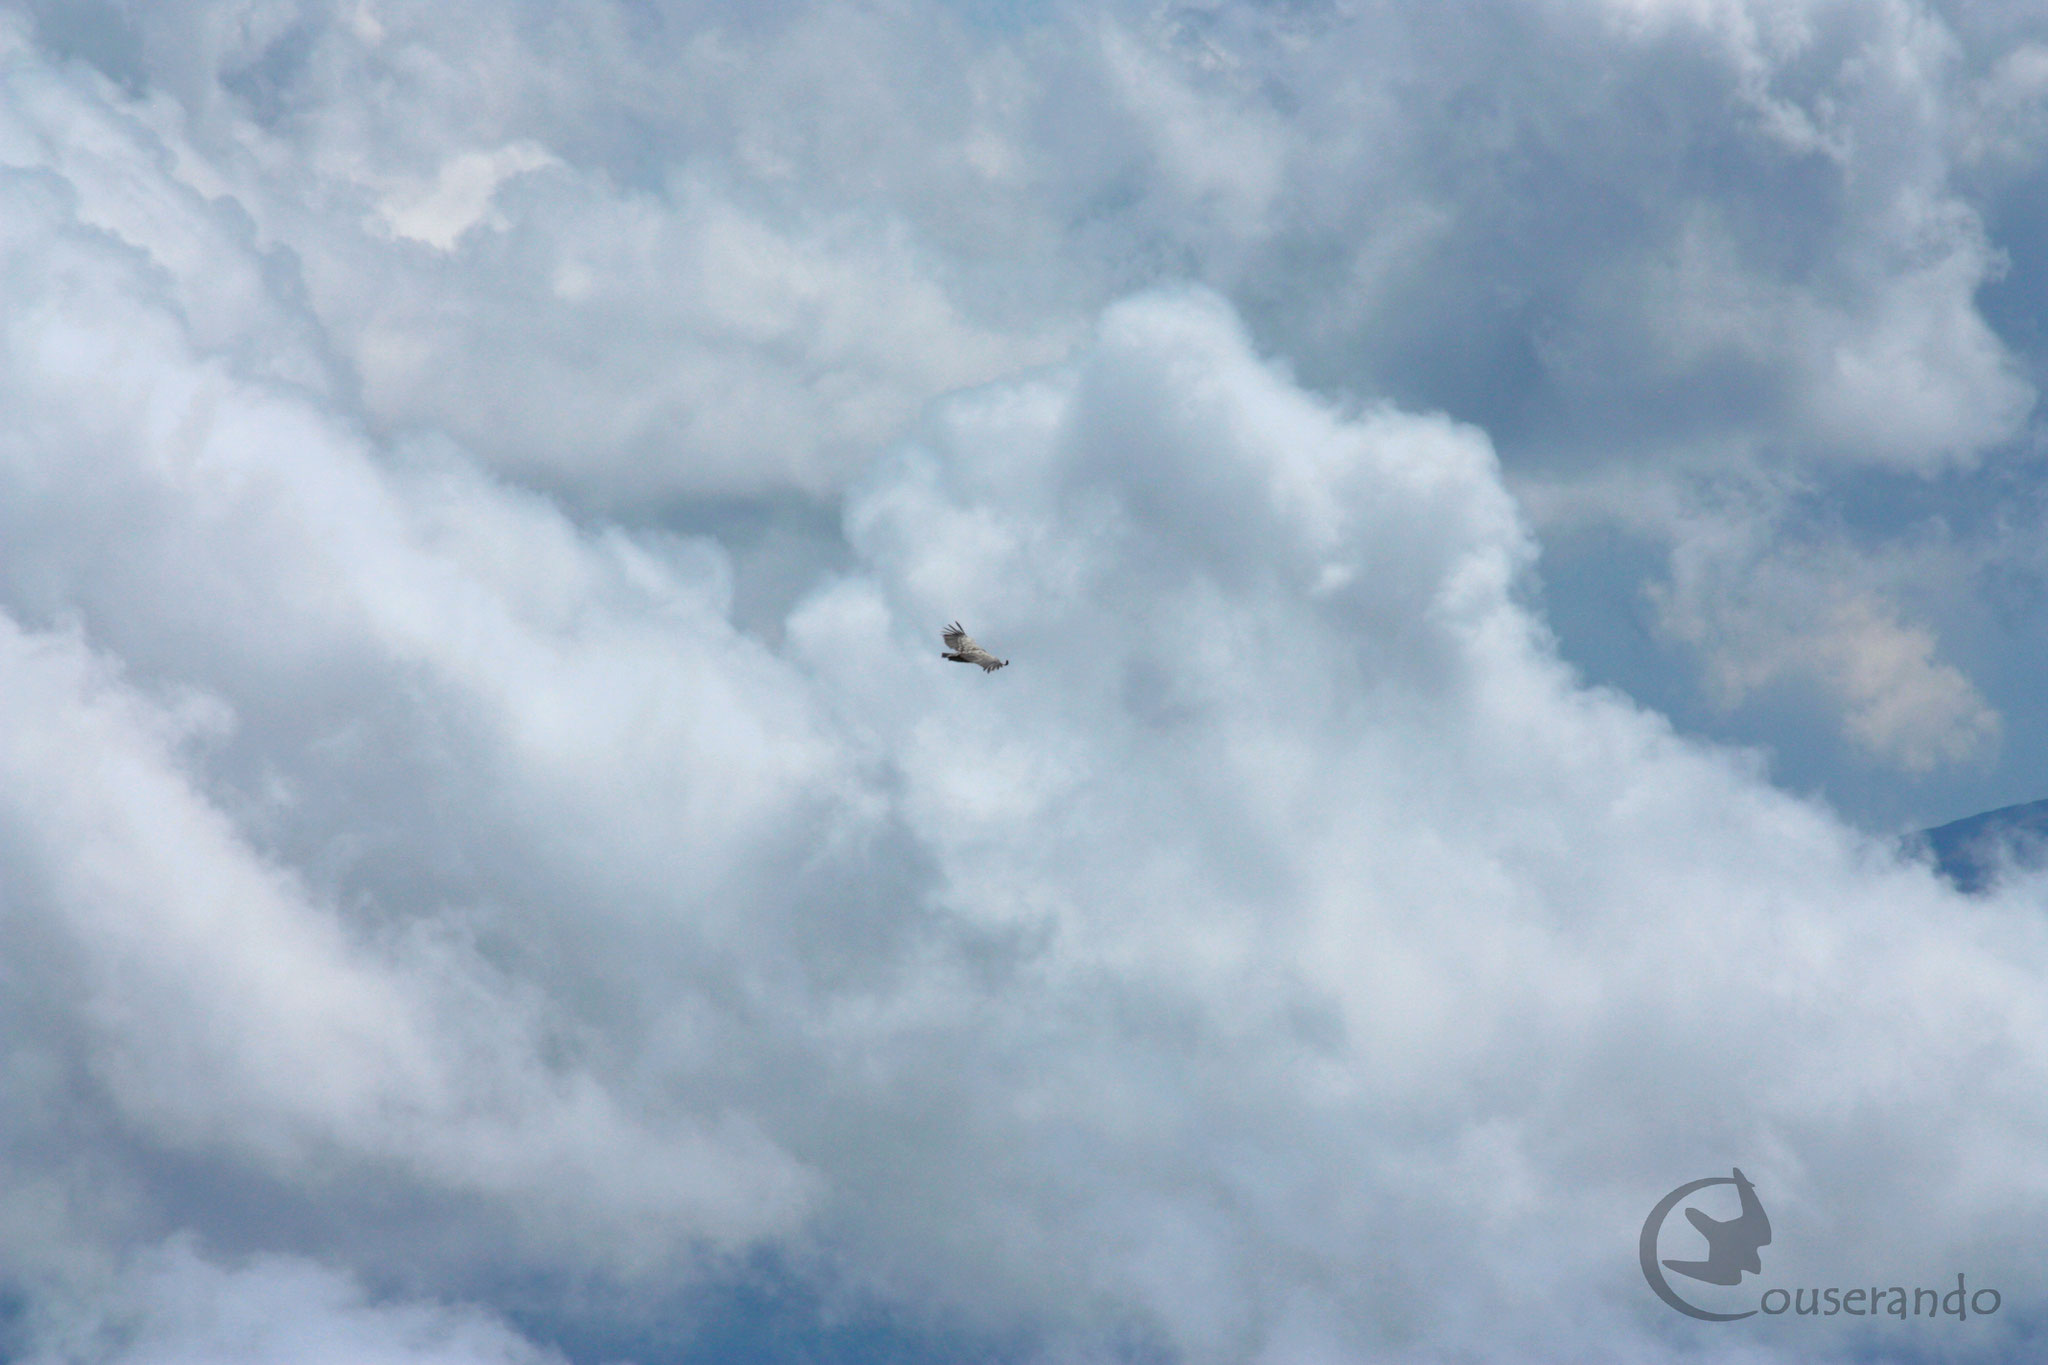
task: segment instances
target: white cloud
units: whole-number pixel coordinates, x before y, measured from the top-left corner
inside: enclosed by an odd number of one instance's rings
[[[1044,935],[1036,975],[1084,994],[1037,1017],[1030,1060],[976,1133],[949,1130],[947,1146],[991,1159],[1034,1231],[1000,1260],[981,1181],[929,1165],[920,1186],[966,1266],[940,1283],[962,1298],[1009,1278],[1063,1301],[1090,1287],[1143,1308],[1190,1359],[1251,1359],[1278,1341],[1339,1353],[1401,1348],[1390,1300],[1406,1300],[1419,1344],[1507,1355],[1557,1329],[1562,1303],[1613,1305],[1590,1337],[1625,1355],[1627,1286],[1602,1291],[1574,1249],[1596,1224],[1631,1233],[1626,1188],[1725,1143],[1774,1147],[1776,1180],[1877,1179],[1893,1159],[1924,1177],[1946,1139],[1895,1109],[1977,1025],[1942,1013],[1899,1032],[1871,1001],[1943,1000],[2019,941],[1977,956],[1932,885],[1807,807],[1764,789],[1741,763],[1690,746],[1623,702],[1573,687],[1509,592],[1528,547],[1476,432],[1388,411],[1347,423],[1252,363],[1212,302],[1167,297],[1116,309],[1060,405],[1041,390],[975,397],[941,418],[927,454],[903,461],[856,500],[850,521],[874,578],[815,598],[791,626],[791,645],[896,758],[907,819],[946,877],[956,913]],[[923,680],[921,625],[950,604],[1019,662],[989,687]],[[1880,1155],[1847,1127],[1855,1113],[1922,1156]],[[1311,592],[1332,553],[1356,558],[1358,577],[1332,595]],[[1868,1046],[1891,1060],[1822,1080],[1835,1049]],[[2033,965],[1979,1019],[2002,1036]],[[1043,1134],[1056,1166],[998,1134],[1008,1122]],[[904,642],[893,664],[870,643],[885,632]],[[1590,1220],[1570,1234],[1538,1229],[1574,1215]],[[1909,1259],[1922,1228],[1881,1253]],[[1027,550],[1077,539],[1064,559]],[[1084,1281],[1054,1275],[1081,1254]],[[1080,1229],[1053,1253],[1054,1226]]]
[[[1894,258],[1869,271],[1882,291],[1847,308],[1806,285],[1767,282],[1758,277],[1707,210],[1685,227],[1669,260],[1651,263],[1626,287],[1656,315],[1648,336],[1671,382],[1717,365],[1797,377],[1779,435],[1839,459],[1922,468],[1974,457],[2021,431],[2035,395],[1973,304],[1974,289],[1995,274],[1995,263],[1973,216],[1953,205],[1903,205],[1881,239],[1862,248]],[[1561,345],[1554,354],[1566,365],[1602,365],[1613,357],[1582,357]]]
[[[178,770],[173,719],[122,689],[74,638],[25,635],[8,626],[0,650],[14,722],[1,760],[14,871],[33,892],[14,908],[27,939],[50,946],[38,995],[75,1013],[85,1069],[121,1118],[157,1145],[203,1154],[224,1152],[284,1181],[333,1179],[356,1163],[393,1163],[424,1184],[514,1201],[507,1214],[545,1216],[550,1238],[589,1231],[629,1261],[699,1238],[734,1243],[789,1221],[801,1208],[810,1178],[746,1122],[711,1117],[644,1128],[588,1073],[547,1065],[548,1006],[480,961],[458,921],[416,919],[374,932],[316,903],[289,873],[265,864]],[[647,1238],[621,1234],[657,1210],[672,1226]]]
[[[0,698],[0,835],[10,953],[0,975],[0,1128],[0,1273],[44,1359],[543,1359],[542,1339],[609,1312],[671,1349],[691,1328],[674,1297],[765,1259],[911,1325],[1058,1359],[1704,1358],[1736,1339],[1684,1338],[1628,1266],[1638,1221],[1664,1189],[1738,1161],[1768,1194],[1773,1274],[1995,1279],[2010,1314],[1955,1349],[1987,1360],[2040,1303],[2045,942],[2029,884],[1966,903],[1923,868],[1567,665],[1528,599],[1538,547],[1500,466],[1564,460],[1554,493],[1669,537],[1672,625],[1741,691],[1805,677],[1871,751],[1911,768],[1982,754],[2000,713],[1877,557],[1801,552],[1790,493],[1857,468],[1966,473],[2024,422],[2031,391],[1975,303],[1997,250],[1943,167],[1957,54],[1914,6],[1687,7],[1641,25],[1523,4],[1357,16],[1196,6],[1075,21],[795,5],[715,22],[684,7],[409,5],[112,10],[98,41],[10,19],[0,123]],[[754,505],[828,503],[844,524],[794,556],[776,630],[736,627]],[[1855,1358],[1867,1341],[1789,1330],[1742,1339],[1759,1359]],[[938,661],[937,627],[956,616],[1015,666],[988,677]]]
[[[500,186],[514,177],[560,163],[538,144],[520,141],[489,152],[472,151],[458,154],[442,165],[430,184],[418,184],[391,189],[376,209],[384,226],[394,235],[418,241],[442,251],[450,251],[467,230],[486,222],[502,231],[508,225],[502,217],[492,214],[492,201]]]
[[[319,1227],[353,1221],[318,1193],[321,1172],[388,1163],[382,1178],[479,1201],[471,1226],[522,1234],[480,1253],[569,1270],[688,1268],[691,1242],[790,1238],[797,1218],[871,1287],[987,1323],[1091,1336],[1118,1315],[1193,1360],[1254,1358],[1274,1343],[1352,1353],[1419,1339],[1495,1351],[1551,1334],[1599,1289],[1608,1216],[1725,1145],[1778,1144],[1773,1180],[1861,1209],[1908,1178],[1860,1143],[1873,1121],[1921,1180],[1956,1140],[1924,1115],[1965,1112],[2002,1171],[2024,1171],[2038,1116],[1983,1110],[1945,1074],[1956,1056],[1990,1046],[2015,1086],[2037,1075],[2023,1007],[2040,963],[2005,918],[1960,922],[1935,883],[1615,698],[1577,691],[1512,593],[1532,551],[1483,435],[1437,417],[1330,411],[1253,359],[1226,306],[1198,293],[1120,306],[1077,368],[960,399],[849,505],[855,573],[796,612],[786,661],[737,639],[716,611],[719,578],[678,547],[573,531],[552,509],[445,458],[389,470],[297,396],[191,356],[136,277],[102,262],[94,311],[71,299],[66,346],[11,351],[0,371],[64,427],[15,446],[9,479],[48,487],[85,450],[102,463],[78,513],[65,543],[10,539],[14,606],[74,614],[140,672],[123,686],[76,639],[16,633],[9,833],[43,890],[21,909],[73,959],[91,1086],[142,1142],[242,1161],[314,1199]],[[383,831],[374,805],[298,799],[266,813],[279,843],[319,850],[369,838],[382,882],[343,876],[325,905],[256,853],[229,818],[236,765],[261,761],[288,791],[409,781],[446,794],[428,830]],[[184,759],[136,684],[201,686],[240,720],[221,760]],[[936,662],[933,624],[957,612],[1020,663],[993,678]],[[1833,1055],[1876,1042],[1920,1081],[1813,1077]],[[492,901],[476,954],[423,866],[446,840],[456,904]],[[1969,979],[1997,1008],[1893,1023],[1904,1000],[1953,1000]],[[1543,1247],[1551,1269],[1518,1288],[1490,1238]],[[1976,1222],[1926,1218],[1888,1245],[1945,1247]],[[344,664],[346,691],[284,685],[306,658]],[[429,734],[439,752],[349,741],[350,727]],[[1647,1055],[1666,1057],[1670,1081],[1613,1089]],[[1603,1335],[1639,1329],[1625,1296],[1600,1319]],[[1413,1325],[1388,1326],[1384,1295],[1406,1297]],[[1507,1302],[1528,1316],[1481,1328]]]

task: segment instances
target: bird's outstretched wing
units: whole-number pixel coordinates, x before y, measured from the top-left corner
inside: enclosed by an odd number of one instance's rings
[[[996,658],[967,635],[959,623],[955,622],[942,631],[942,639],[948,650],[942,657],[948,660],[979,665],[985,671],[993,671],[1006,666],[1008,661]]]

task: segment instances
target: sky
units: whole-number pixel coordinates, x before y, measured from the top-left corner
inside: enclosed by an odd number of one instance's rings
[[[27,1365],[666,1365],[709,1361],[1111,1363],[2029,1361],[2048,1327],[2048,872],[1961,894],[1902,835],[2048,792],[2048,440],[2048,12],[2027,0],[1450,0],[1427,4],[763,0],[0,0],[0,1360]],[[1638,1263],[1643,1220],[1670,1190],[1741,1169],[1770,1215],[1761,1275],[1693,1302],[1753,1307],[1760,1287],[1953,1286],[1996,1291],[1969,1319],[1780,1315],[1698,1322],[1659,1302]],[[937,657],[954,618],[1012,666],[989,675]],[[1697,1259],[1702,1242],[1674,1215],[1659,1254]]]

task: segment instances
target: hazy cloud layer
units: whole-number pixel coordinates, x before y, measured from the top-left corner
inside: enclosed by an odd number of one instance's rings
[[[2037,1251],[2048,1231],[2048,942],[2037,880],[1970,901],[1713,731],[1771,741],[1809,787],[1924,781],[1928,800],[2026,771],[2048,731],[2023,636],[2048,610],[2033,429],[2038,222],[2046,33],[2018,6],[1469,3],[1437,9],[766,6],[51,3],[0,14],[0,1001],[0,1354],[43,1362],[683,1360],[757,1283],[785,1359],[813,1359],[840,1321],[889,1323],[875,1356],[1189,1360],[2017,1358],[2048,1300]],[[1649,1297],[1632,1260],[1639,1221],[1664,1190],[1739,1163],[1767,1197],[1776,1283],[1992,1284],[2002,1312],[1970,1323],[1687,1323]],[[956,616],[1014,667],[988,676],[938,660],[937,628]],[[1626,657],[1602,633],[1633,610],[1648,642]]]

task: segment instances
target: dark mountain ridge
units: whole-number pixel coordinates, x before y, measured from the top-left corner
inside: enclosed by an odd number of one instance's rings
[[[1981,813],[1920,832],[1912,841],[1931,856],[1938,870],[1964,893],[1976,894],[1989,890],[2003,870],[2037,870],[2048,865],[2048,800],[2038,800]]]

